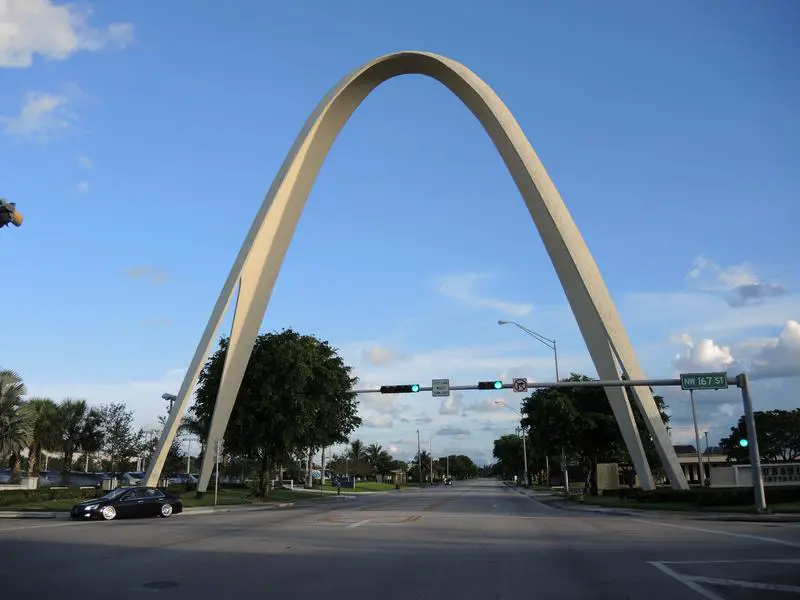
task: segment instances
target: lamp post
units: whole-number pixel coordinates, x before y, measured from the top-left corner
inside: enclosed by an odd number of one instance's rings
[[[498,324],[502,326],[503,325],[511,324],[517,327],[553,351],[554,355],[555,369],[556,382],[559,382],[559,375],[558,360],[556,340],[548,338],[516,322],[512,321],[499,320]]]
[[[557,347],[556,340],[548,338],[514,321],[498,320],[498,325],[505,325],[510,324],[515,326],[535,339],[553,351],[554,359],[556,383],[560,381],[559,373]],[[566,461],[566,452],[562,446],[562,472],[564,483],[565,491],[569,493],[568,472]],[[548,486],[549,484],[549,457],[546,457]],[[527,471],[526,473],[526,483],[527,481]]]
[[[518,426],[517,430],[517,434],[521,434],[522,440],[523,450],[524,472],[524,476],[525,486],[527,486],[529,482],[528,469],[527,455],[526,446],[526,434],[524,428]],[[514,412],[513,408],[506,403],[502,400],[495,400],[495,404],[498,404],[505,407]]]

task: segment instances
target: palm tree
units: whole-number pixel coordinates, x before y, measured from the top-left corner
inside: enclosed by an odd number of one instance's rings
[[[52,400],[45,398],[34,398],[26,402],[23,406],[23,410],[30,414],[32,435],[29,447],[28,476],[38,478],[41,454],[42,450],[51,450],[58,447],[60,441],[59,413],[57,405]]]
[[[373,469],[374,471],[378,471],[378,466],[382,450],[382,446],[377,443],[373,443],[364,450],[364,455],[367,461]]]
[[[0,369],[0,460],[9,457],[9,467],[14,474],[18,473],[21,453],[29,444],[31,440],[31,428],[27,413],[22,409],[23,397],[27,392],[21,377],[13,371]]]
[[[351,460],[362,460],[365,456],[365,452],[364,445],[362,441],[357,439],[350,442],[350,449],[348,453]]]
[[[65,399],[58,406],[58,417],[60,432],[60,448],[63,458],[61,472],[66,473],[72,469],[74,451],[75,451],[85,424],[85,420],[88,414],[88,408],[85,400],[77,400]]]
[[[82,427],[76,442],[77,447],[84,453],[85,462],[84,470],[88,472],[89,463],[88,458],[91,454],[99,451],[102,449],[104,441],[103,418],[101,413],[98,409],[92,408],[88,412],[82,423]]]

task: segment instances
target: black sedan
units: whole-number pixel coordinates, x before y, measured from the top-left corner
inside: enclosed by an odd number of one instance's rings
[[[70,515],[72,519],[87,520],[95,519],[112,520],[119,518],[158,517],[166,518],[182,512],[182,502],[178,497],[157,488],[145,487],[120,487],[99,498],[86,501],[75,505],[72,509]]]

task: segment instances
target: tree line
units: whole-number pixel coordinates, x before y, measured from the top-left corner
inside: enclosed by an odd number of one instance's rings
[[[597,464],[604,462],[631,463],[630,457],[607,397],[603,388],[545,388],[537,390],[522,401],[520,425],[525,432],[530,484],[535,474],[546,472],[548,466],[551,473],[559,472],[565,465],[577,465],[583,476],[585,494],[597,495]],[[523,442],[519,435],[505,435],[494,441],[493,455],[498,461],[494,469],[498,475],[513,476],[523,472]],[[624,388],[649,463],[654,465],[660,462],[653,440],[628,390]],[[669,424],[669,418],[663,396],[653,395],[664,424]],[[563,381],[583,382],[596,380],[585,375],[573,373]],[[632,483],[634,476],[632,470],[629,475]]]
[[[520,425],[526,436],[525,442],[528,462],[529,484],[549,467],[550,473],[560,473],[564,464],[576,466],[582,471],[585,494],[597,495],[597,463],[608,462],[630,465],[631,460],[606,394],[603,388],[564,388],[560,389],[539,389],[522,401]],[[800,457],[800,408],[792,411],[776,410],[754,412],[761,460],[765,462],[789,461]],[[508,434],[494,440],[493,456],[498,460],[493,469],[494,474],[507,477],[522,474],[524,469],[523,442],[520,435]],[[658,478],[665,475],[652,438],[629,390],[624,388],[649,464]],[[748,463],[749,459],[748,447],[740,445],[740,440],[748,438],[743,415],[728,437],[721,439],[719,445],[727,455],[728,462]],[[670,419],[663,396],[653,395],[664,425],[669,425]],[[574,373],[564,381],[590,381],[595,380],[584,375]],[[628,485],[633,485],[635,476],[632,467],[627,470]]]
[[[330,461],[326,466],[331,472],[339,475],[344,474],[365,478],[370,478],[378,475],[385,476],[397,471],[402,472],[409,481],[420,481],[418,471],[422,470],[422,481],[430,481],[431,469],[431,455],[423,450],[410,461],[397,460],[393,457],[376,442],[366,446],[361,440],[357,439],[352,441],[345,452],[332,456]],[[433,471],[434,479],[440,479],[448,473],[453,477],[459,479],[478,476],[478,468],[467,455],[451,455],[433,459]]]
[[[83,399],[66,399],[56,402],[48,398],[27,398],[27,389],[21,376],[12,370],[0,369],[0,464],[6,464],[15,479],[21,476],[24,459],[23,455],[26,450],[28,454],[24,472],[29,477],[38,477],[42,467],[43,452],[61,454],[59,470],[65,474],[73,470],[89,471],[91,466],[98,466],[109,473],[127,470],[135,458],[151,451],[156,441],[147,438],[144,430],[135,426],[134,415],[121,403],[111,403],[95,407],[90,406]],[[89,457],[98,454],[103,455],[99,465],[90,464]],[[80,460],[74,461],[76,452],[82,455]],[[177,446],[171,453],[174,459],[177,452]]]

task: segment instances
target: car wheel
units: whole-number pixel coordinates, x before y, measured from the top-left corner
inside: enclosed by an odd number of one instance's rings
[[[171,504],[167,503],[166,503],[161,506],[160,513],[161,518],[166,518],[170,517],[173,513],[173,509]]]
[[[103,519],[108,521],[116,518],[117,514],[116,509],[112,506],[106,506],[101,510],[101,514]]]

